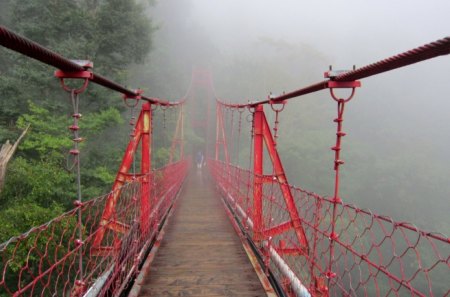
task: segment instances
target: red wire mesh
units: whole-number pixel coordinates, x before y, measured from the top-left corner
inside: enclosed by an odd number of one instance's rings
[[[153,240],[157,233],[161,222],[170,208],[179,190],[186,175],[189,161],[184,160],[153,171],[153,178],[151,212],[148,219],[150,228],[147,232],[142,232],[140,226],[140,196],[149,194],[142,192],[141,182],[144,176],[122,186],[115,213],[106,226],[113,226],[105,234],[100,249],[93,247],[93,240],[99,229],[108,227],[99,225],[106,200],[112,193],[87,201],[47,223],[35,228],[0,245],[0,296],[80,296],[87,291],[102,296],[113,296],[124,290],[133,276],[138,272],[139,266],[144,260]],[[80,248],[85,273],[81,276],[78,260]],[[78,224],[77,213],[80,208],[82,213],[82,227]],[[77,240],[79,227],[82,229],[84,243]]]
[[[332,273],[328,272],[332,213],[333,203],[332,198],[326,198],[299,188],[290,187],[308,240],[309,251],[306,255],[302,251],[291,227],[277,232],[272,232],[276,226],[282,228],[282,224],[289,221],[289,215],[278,182],[274,180],[263,184],[263,231],[263,240],[255,242],[262,257],[280,284],[290,283],[291,287],[300,284],[310,292],[304,295],[318,296],[316,290],[318,286],[328,286],[328,295],[334,296],[450,296],[450,239],[442,235],[421,230],[409,223],[399,222],[344,203],[338,203],[335,225],[335,232],[337,236],[334,240],[335,252],[331,263]],[[253,238],[251,210],[253,203],[252,198],[253,172],[218,161],[209,160],[209,167],[218,187],[235,213],[249,238]],[[299,281],[293,285],[292,280]]]

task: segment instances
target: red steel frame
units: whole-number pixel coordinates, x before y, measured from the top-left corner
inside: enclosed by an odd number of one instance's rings
[[[254,177],[253,194],[254,204],[253,208],[254,240],[259,241],[266,237],[285,232],[293,228],[295,232],[298,241],[303,252],[307,254],[309,250],[308,242],[291,192],[283,166],[272,135],[270,127],[268,123],[264,112],[263,105],[256,105],[254,113],[254,170]],[[266,230],[263,225],[262,194],[262,187],[264,182],[272,182],[272,180],[277,180],[288,210],[289,211],[290,221],[286,222]],[[263,144],[265,144],[273,166],[274,174],[269,176],[264,175],[263,164]]]
[[[100,224],[104,228],[100,228],[94,239],[93,246],[94,252],[100,254],[103,249],[109,250],[113,247],[102,247],[101,243],[105,234],[108,229],[114,232],[124,233],[129,227],[119,222],[112,219],[115,213],[115,208],[121,193],[120,189],[124,183],[133,179],[136,175],[128,173],[133,163],[133,158],[141,142],[141,171],[139,176],[143,176],[141,202],[142,207],[141,212],[140,226],[142,234],[147,232],[150,223],[148,221],[151,197],[151,143],[152,139],[151,135],[152,111],[150,103],[144,103],[141,111],[135,126],[134,134],[127,147],[118,172],[113,185],[112,191],[107,200]]]
[[[220,144],[223,144],[226,165],[225,169],[227,186],[231,186],[231,174],[222,113],[222,107],[227,106],[233,108],[247,107],[254,108],[253,114],[254,160],[253,198],[254,202],[252,215],[253,239],[257,242],[293,229],[302,249],[301,254],[306,254],[309,248],[303,226],[312,225],[305,220],[301,221],[272,135],[262,105],[280,102],[328,88],[354,88],[359,86],[356,80],[385,72],[442,55],[448,55],[450,51],[450,36],[375,63],[334,76],[325,76],[331,79],[266,100],[244,104],[226,104],[219,102],[217,110],[216,143],[216,160],[219,156]],[[85,86],[89,81],[121,93],[131,98],[139,98],[148,101],[143,107],[135,127],[135,132],[128,146],[111,193],[108,197],[101,218],[99,231],[95,233],[92,251],[100,256],[103,251],[115,249],[120,242],[113,242],[111,246],[101,246],[105,233],[109,230],[115,233],[125,233],[131,229],[128,225],[115,219],[121,190],[125,182],[141,176],[143,180],[140,185],[143,194],[141,197],[140,230],[144,235],[155,222],[148,221],[151,204],[152,177],[151,172],[151,123],[152,115],[151,104],[170,106],[182,104],[187,97],[186,96],[179,102],[170,102],[156,98],[147,97],[136,91],[130,90],[104,77],[92,72],[90,68],[69,60],[51,51],[32,41],[18,35],[0,25],[0,45],[60,69],[56,74],[61,78],[85,78]],[[335,193],[331,200],[321,199],[331,204],[331,234],[324,230],[323,235],[330,241],[329,252],[330,261],[325,272],[329,282],[334,278],[339,278],[339,273],[333,272],[334,245],[337,244],[378,271],[373,275],[369,270],[371,277],[382,272],[390,279],[407,288],[416,295],[426,296],[415,289],[404,275],[397,276],[382,264],[375,263],[365,254],[360,252],[344,239],[340,239],[335,229],[338,215],[336,208],[354,209],[358,213],[370,214],[373,219],[393,223],[394,227],[411,230],[426,238],[434,238],[448,244],[450,239],[419,230],[404,223],[397,223],[353,207],[344,205],[339,197],[339,166],[343,164],[339,157],[341,139],[345,134],[342,130],[344,104],[347,100],[336,98],[331,94],[338,103],[337,134],[336,145],[332,148],[335,152]],[[272,228],[264,229],[262,193],[264,183],[274,180],[278,183],[289,214],[290,220]],[[141,144],[141,172],[137,175],[128,173],[140,142]],[[274,171],[274,175],[264,175],[263,160],[264,142],[271,160]],[[209,73],[198,79],[209,91],[213,91],[212,81]],[[42,272],[33,282],[19,290],[26,291],[47,276]],[[280,244],[280,249],[275,250],[280,253],[291,255],[295,250]],[[82,243],[81,239],[77,239],[74,251],[81,249]],[[46,224],[33,231],[42,232],[48,230]],[[79,203],[75,207],[89,209],[88,204]],[[439,262],[448,264],[448,258],[439,257]],[[20,275],[29,268],[27,264],[21,268]],[[316,250],[316,236],[312,248],[314,254]],[[323,284],[315,285],[324,289],[329,289]],[[408,246],[417,253],[416,246]],[[431,293],[431,283],[427,276],[429,287]],[[53,271],[55,264],[47,271]],[[0,280],[0,285],[4,286],[3,280]],[[313,280],[321,282],[322,278]],[[176,145],[175,137],[172,146]],[[180,154],[184,151],[181,145]],[[410,242],[407,236],[404,240]],[[421,266],[419,271],[425,270]],[[390,238],[391,234],[384,235]],[[314,226],[319,224],[314,221]],[[15,240],[20,241],[22,237]]]
[[[253,131],[253,167],[254,171],[253,192],[253,201],[252,214],[254,241],[259,242],[270,236],[289,231],[293,228],[301,249],[303,253],[307,254],[309,250],[308,242],[288,183],[287,178],[268,123],[264,112],[263,105],[257,105],[254,110]],[[290,220],[272,228],[266,229],[263,223],[262,190],[263,184],[267,182],[272,182],[274,179],[278,181],[284,200],[289,211]],[[228,166],[230,162],[228,153],[226,135],[224,127],[222,111],[223,105],[219,103],[217,104],[216,141],[215,159],[220,160],[220,148],[222,145],[224,152],[225,164]],[[274,169],[274,175],[264,175],[264,170],[263,166],[264,160],[264,145],[265,143],[272,164]],[[291,252],[288,246],[285,250]]]
[[[279,235],[293,227],[297,238],[302,248],[301,252],[310,263],[311,282],[310,293],[314,296],[328,296],[330,284],[336,284],[335,278],[339,278],[339,267],[335,263],[336,245],[342,242],[336,229],[339,215],[337,209],[343,204],[339,196],[339,167],[345,162],[340,159],[340,154],[342,138],[345,134],[342,130],[342,126],[345,103],[351,100],[355,92],[355,88],[360,87],[359,79],[389,71],[442,55],[450,55],[450,37],[445,38],[425,45],[352,71],[335,72],[331,71],[325,73],[325,77],[329,79],[279,96],[271,96],[265,100],[243,103],[225,103],[224,100],[217,99],[217,103],[222,107],[217,110],[224,108],[238,109],[247,108],[253,112],[253,143],[254,147],[253,156],[253,201],[251,219],[247,217],[243,210],[244,223],[250,222],[253,230],[253,241],[265,244],[271,240],[271,236]],[[327,253],[328,259],[325,271],[320,272],[318,277],[314,272],[314,262],[317,257],[317,232],[314,230],[314,239],[312,243],[313,259],[308,259],[309,249],[303,226],[311,227],[307,221],[300,221],[280,159],[263,110],[263,104],[283,103],[287,100],[322,90],[329,89],[332,97],[338,104],[338,117],[334,120],[337,124],[336,143],[332,149],[335,154],[334,167],[335,173],[334,194],[331,207],[330,228],[324,234],[329,242]],[[271,182],[277,180],[291,220],[268,230],[264,230],[263,197],[263,186],[265,182]],[[263,161],[264,143],[266,144],[268,153],[271,159],[274,171],[273,175],[264,175]],[[222,174],[222,184],[227,188],[233,188],[229,161],[227,160],[222,170],[227,171]],[[394,280],[416,293],[417,291],[409,282],[405,285],[401,278],[388,271],[380,265],[378,269]],[[352,90],[351,95],[346,99],[335,97],[334,88],[347,88]],[[295,253],[295,249],[285,246],[284,242],[280,242],[280,249],[276,249],[278,255]],[[217,125],[223,127],[217,129],[216,142],[219,142],[219,131],[224,131],[222,119],[218,112]],[[372,266],[374,264],[366,258],[360,258]],[[218,158],[218,150],[216,145],[216,161]],[[313,226],[318,226],[317,218]],[[351,245],[345,247],[351,250]]]

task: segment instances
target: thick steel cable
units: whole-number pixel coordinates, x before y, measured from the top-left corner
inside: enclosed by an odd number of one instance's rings
[[[331,79],[332,81],[347,82],[365,78],[400,68],[426,60],[440,56],[450,54],[450,37],[446,37],[444,38],[424,45],[397,55],[387,58],[352,71],[346,72]],[[253,107],[260,104],[267,104],[291,99],[308,94],[329,88],[329,84],[330,80],[325,80],[306,87],[275,97],[265,100],[239,104],[226,103],[222,100],[218,99],[221,104],[231,107]]]
[[[363,67],[337,76],[334,80],[337,81],[352,81],[365,78],[371,76],[406,66],[436,57],[450,54],[450,37],[446,37],[444,38],[405,52]]]
[[[19,35],[3,26],[0,26],[0,45],[46,64],[52,66],[65,72],[74,72],[85,71],[85,68],[55,52],[54,52],[31,40]],[[91,80],[92,82],[107,88],[121,93],[130,97],[140,96],[137,92],[129,89],[101,75],[93,73]],[[145,100],[153,104],[156,104],[169,106],[178,105],[184,103],[185,98],[179,101],[171,102],[159,98],[149,97],[141,95],[141,99]]]

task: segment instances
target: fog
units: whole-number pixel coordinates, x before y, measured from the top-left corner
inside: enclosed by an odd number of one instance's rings
[[[193,66],[208,68],[213,74],[217,96],[238,102],[265,99],[271,91],[275,94],[296,89],[323,80],[323,73],[331,65],[336,69],[351,69],[354,65],[360,67],[447,36],[450,28],[450,2],[445,0],[433,1],[315,1],[244,1],[170,0],[157,2],[148,10],[158,28],[155,34],[154,48],[146,64],[137,67],[132,81],[138,81],[151,95],[176,99],[183,95],[189,83],[191,70]],[[409,67],[362,80],[362,86],[346,108],[344,128],[348,135],[343,141],[343,200],[401,220],[412,221],[422,227],[448,233],[449,228],[450,160],[448,149],[450,143],[449,114],[449,84],[450,58],[446,56],[416,64]],[[329,148],[335,143],[335,104],[326,91],[290,101],[281,116],[280,144],[279,148],[291,183],[323,195],[331,195],[333,176],[332,164],[334,156]]]

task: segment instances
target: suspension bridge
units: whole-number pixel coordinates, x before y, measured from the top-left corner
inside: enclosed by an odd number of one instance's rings
[[[84,200],[79,186],[73,209],[0,245],[0,296],[450,296],[450,239],[444,235],[419,229],[413,224],[398,221],[346,203],[340,197],[340,170],[344,163],[341,154],[344,131],[345,108],[361,86],[360,79],[450,54],[450,36],[360,68],[346,71],[326,71],[324,80],[312,85],[259,101],[243,103],[230,103],[215,96],[211,74],[201,69],[194,70],[188,93],[177,102],[147,96],[140,90],[131,90],[95,72],[91,62],[70,60],[4,27],[0,27],[0,45],[56,68],[55,75],[73,103],[73,123],[69,128],[73,135],[74,147],[69,151],[74,160],[78,186],[81,179],[79,156],[82,152],[79,122],[82,121],[78,102],[90,84],[97,84],[120,94],[129,106],[141,108],[110,192],[100,197]],[[280,112],[288,101],[326,89],[336,104],[336,136],[332,150],[334,157],[334,191],[328,198],[289,184],[277,146]],[[154,131],[161,128],[155,120],[154,113],[176,110],[178,117],[171,145],[169,162],[162,168],[152,168],[152,144]],[[189,124],[205,141],[206,169],[191,168],[191,157],[186,155],[184,127]],[[202,110],[187,124],[184,115],[190,105],[203,106]],[[244,145],[248,145],[248,167],[244,168],[238,161]],[[344,99],[335,94],[335,89],[348,89],[350,95]],[[82,83],[76,90],[68,86],[73,79]],[[271,124],[266,115],[272,111],[276,120]],[[200,88],[206,94],[203,99],[198,96]]]

